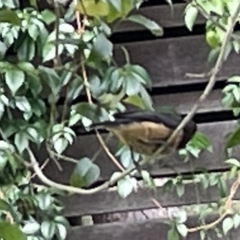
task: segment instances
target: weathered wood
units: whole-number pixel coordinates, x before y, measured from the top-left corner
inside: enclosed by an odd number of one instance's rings
[[[191,92],[187,92],[172,94],[165,94],[152,96],[153,104],[155,109],[157,109],[162,106],[171,106],[177,109],[180,113],[185,114],[190,110],[193,105],[198,99],[202,93],[201,91],[195,91]],[[199,107],[198,112],[199,113],[213,112],[217,112],[221,111],[225,109],[222,105],[221,102],[222,95],[221,90],[214,90],[210,95],[206,101]]]
[[[183,196],[179,197],[176,192],[164,192],[163,187],[158,187],[156,193],[148,188],[142,189],[138,189],[138,191],[131,194],[125,199],[121,198],[117,192],[113,190],[106,192],[100,192],[93,195],[75,195],[67,197],[60,198],[65,207],[64,211],[64,215],[70,217],[84,215],[102,214],[105,213],[124,212],[150,209],[151,208],[156,208],[156,206],[151,200],[152,197],[156,199],[160,203],[162,207],[170,207],[194,204],[199,203],[207,203],[214,202],[218,201],[221,197],[220,193],[217,187],[213,186],[206,189],[203,188],[201,183],[195,184],[189,183],[185,184]],[[233,199],[240,199],[240,193],[237,193]],[[229,190],[231,185],[228,181],[227,185]],[[196,189],[198,190],[199,196],[196,196]]]
[[[152,219],[133,223],[122,223],[120,222],[95,225],[90,226],[78,227],[73,227],[68,235],[67,240],[77,240],[81,239],[96,240],[108,240],[112,239],[117,240],[130,240],[134,239],[143,240],[152,240],[167,239],[167,233],[170,227],[157,219]],[[227,240],[229,236],[232,236],[232,239],[239,240],[240,238],[240,228],[229,232],[228,237],[218,238],[213,230],[209,230],[208,233],[212,240],[222,239],[223,240]],[[187,226],[192,227],[199,226],[199,222],[196,217],[192,217],[187,220]],[[199,232],[188,234],[186,239],[191,240],[201,240]],[[216,215],[209,218],[211,222],[216,219]],[[220,224],[217,226],[222,229]]]
[[[142,65],[149,73],[155,87],[189,84],[193,84],[199,82],[204,82],[208,81],[208,78],[192,78],[186,77],[186,73],[207,73],[211,70],[212,64],[209,64],[207,60],[209,52],[209,49],[205,41],[204,36],[199,36],[184,37],[171,39],[161,39],[150,41],[127,43],[119,45],[115,45],[115,58],[120,65],[125,63],[123,52],[120,46],[124,44],[130,55],[131,63]],[[227,62],[225,62],[222,69],[218,75],[218,79],[225,79],[235,74],[240,74],[239,63],[240,65],[240,59],[237,54],[233,53],[229,57]]]
[[[171,15],[171,10],[169,6],[168,5],[154,6],[141,8],[132,12],[132,14],[140,14],[154,21],[164,28],[171,27],[175,27],[184,26],[184,12],[186,4],[174,4],[173,7],[173,12]],[[129,31],[146,30],[146,28],[140,25],[132,23],[128,21],[129,22],[122,22],[119,26],[114,32],[124,32]],[[199,15],[196,20],[195,24],[201,24],[205,22],[205,19],[200,15]]]
[[[166,159],[169,163],[174,165],[175,169],[179,172],[188,172],[197,167],[203,167],[210,170],[215,170],[226,169],[227,165],[224,163],[225,157],[225,153],[224,149],[225,145],[225,135],[231,131],[236,127],[236,123],[231,121],[224,122],[217,122],[205,124],[199,124],[199,130],[208,136],[213,146],[213,153],[205,151],[201,154],[199,159],[193,159],[192,166],[189,162],[184,164],[183,161],[178,158],[170,157]],[[72,146],[71,146],[66,150],[65,155],[79,159],[87,156],[91,158],[99,148],[99,144],[95,136],[82,136],[77,139]],[[74,167],[74,164],[67,162],[61,162],[64,171],[60,173],[52,160],[44,170],[47,176],[54,180],[58,182],[67,183],[70,175]],[[100,180],[108,179],[117,168],[106,155],[105,153],[101,153],[97,159],[96,162],[99,166],[101,170],[101,175]],[[151,169],[151,174],[154,176],[166,176],[166,174],[170,174],[174,173],[172,169],[160,167],[156,165]],[[45,160],[47,156],[46,152],[42,151],[37,151],[36,154],[41,161]],[[117,144],[115,138],[109,143],[109,148],[114,154]]]
[[[132,65],[133,64],[138,64],[143,66],[148,72],[153,82],[153,87],[159,87],[176,86],[188,84],[205,83],[208,81],[208,77],[204,78],[192,78],[186,77],[186,73],[208,73],[212,66],[207,60],[209,49],[205,42],[204,36],[195,36],[193,37],[183,37],[175,39],[161,39],[153,41],[136,42],[123,44],[129,52]],[[226,61],[217,77],[218,80],[223,80],[233,75],[239,75],[240,71],[239,67],[240,63],[240,59],[237,54],[233,53],[229,56],[227,63]],[[120,45],[115,45],[115,58],[119,65],[125,64],[125,62]],[[48,96],[48,92],[45,88],[42,98]],[[186,92],[189,90],[186,86]],[[61,94],[65,94],[64,90]]]

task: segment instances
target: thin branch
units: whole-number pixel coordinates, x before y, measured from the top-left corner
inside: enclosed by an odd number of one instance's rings
[[[58,2],[53,1],[54,7],[54,11],[56,15],[56,19],[55,26],[56,31],[55,46],[55,52],[54,67],[58,67],[62,65],[61,62],[61,60],[59,54],[59,30],[60,20],[59,22],[60,17],[60,13],[59,6]]]
[[[48,153],[56,165],[59,171],[62,171],[63,169],[61,165],[55,157],[55,155],[51,153],[53,153],[52,149],[51,151],[50,142],[49,144],[47,140],[46,142],[46,148]]]
[[[30,148],[27,148],[28,153],[30,158],[31,164],[31,165],[37,176],[43,183],[51,187],[56,188],[60,190],[65,191],[69,193],[76,194],[80,194],[87,195],[94,194],[100,191],[105,190],[109,187],[113,185],[121,179],[128,175],[136,169],[134,168],[128,169],[125,171],[119,176],[110,181],[108,181],[99,186],[88,190],[86,189],[78,188],[62,184],[56,182],[51,180],[45,176],[40,167],[38,162]]]
[[[102,137],[98,131],[98,130],[95,129],[95,132],[98,140],[108,157],[112,160],[117,167],[123,171],[124,171],[124,169],[119,163],[109,150],[104,141]],[[84,64],[82,64],[82,72],[84,84],[87,97],[89,104],[91,104],[93,103],[91,93],[89,87],[88,79],[87,77],[86,70]],[[83,60],[82,62],[84,62]]]
[[[69,162],[74,163],[76,164],[78,161],[78,160],[61,154],[59,154],[55,152],[49,148],[48,151],[50,155],[50,156],[54,156],[58,158]]]
[[[46,167],[50,160],[48,157],[42,165],[41,165],[40,169],[42,170]],[[30,179],[33,179],[36,175],[35,171],[30,177]]]
[[[195,73],[186,73],[185,76],[191,78],[205,78],[211,76],[212,71],[211,71],[207,73],[199,73],[201,74]]]

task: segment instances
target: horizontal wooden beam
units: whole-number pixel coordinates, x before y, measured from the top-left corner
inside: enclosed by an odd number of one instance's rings
[[[209,72],[213,66],[213,64],[208,63],[207,59],[210,50],[206,44],[204,36],[193,36],[189,37],[184,37],[169,39],[161,39],[149,41],[137,42],[120,44],[116,44],[114,50],[114,57],[121,67],[125,62],[121,46],[124,45],[130,53],[130,62],[133,64],[138,64],[144,67],[148,72],[153,82],[153,88],[157,88],[174,86],[177,87],[181,85],[181,87],[186,86],[186,92],[189,92],[189,88],[186,85],[200,83],[207,83],[209,79],[206,77],[187,77],[186,73],[200,74]],[[240,75],[240,71],[239,67],[240,63],[240,59],[237,54],[231,53],[228,59],[224,64],[222,69],[217,76],[217,80],[224,80],[234,75]],[[49,94],[47,89],[44,89],[41,97],[46,98]],[[65,97],[65,91],[62,91],[60,95]]]
[[[172,94],[164,94],[156,95],[152,96],[153,104],[155,109],[157,109],[160,107],[165,106],[169,106],[173,107],[179,111],[180,113],[185,114],[187,113],[198,99],[202,93],[202,91],[194,91],[190,92],[183,92]],[[198,113],[203,113],[212,112],[210,113],[219,112],[227,109],[223,107],[221,103],[222,95],[223,97],[221,90],[214,90],[209,96],[206,100],[199,108],[197,112]]]
[[[60,198],[65,207],[64,210],[64,216],[71,217],[85,215],[89,215],[120,212],[125,212],[143,210],[154,208],[157,206],[151,201],[151,198],[155,198],[161,205],[163,207],[176,207],[184,205],[199,204],[209,203],[218,201],[221,197],[220,191],[216,186],[212,186],[206,189],[203,188],[201,183],[196,184],[192,183],[188,183],[184,185],[184,193],[180,198],[176,192],[164,192],[163,187],[158,187],[156,192],[148,188],[138,189],[138,191],[131,194],[125,199],[121,198],[115,190],[111,190],[107,192],[100,192],[93,195],[76,195],[65,197]],[[240,193],[237,193],[233,199],[240,199]],[[231,183],[227,181],[227,189],[230,189]],[[196,191],[197,191],[199,196],[196,196]]]
[[[101,240],[111,239],[118,240],[126,240],[139,239],[143,240],[147,239],[156,240],[163,239],[167,239],[167,233],[169,229],[169,226],[163,223],[158,219],[152,219],[148,220],[134,223],[129,223],[119,222],[104,224],[80,227],[75,227],[70,231],[68,235],[67,240],[77,240],[81,239],[96,240],[96,239]],[[214,230],[209,230],[208,233],[212,240],[220,240],[218,239],[227,240],[230,236],[235,240],[240,240],[240,228],[229,232],[227,237],[218,238]],[[187,226],[192,227],[199,226],[199,222],[197,217],[192,217],[187,220]],[[190,240],[201,240],[199,233],[198,232],[188,234],[187,239]],[[211,222],[217,218],[216,216],[209,216],[208,220]],[[218,228],[223,229],[219,223]]]
[[[116,44],[115,47],[114,56],[119,65],[124,64],[125,60],[121,46],[125,46],[129,53],[130,57],[130,62],[134,64],[138,64],[144,67],[149,72],[151,79],[152,77],[154,87],[161,87],[191,84],[208,81],[208,77],[202,78],[190,78],[186,76],[186,73],[193,73],[195,74],[208,73],[213,66],[207,60],[210,49],[208,48],[203,35],[198,36],[183,37],[168,39],[160,39],[148,41],[136,42],[120,44]],[[225,79],[233,75],[239,75],[240,71],[239,67],[240,63],[240,59],[236,53],[232,53],[229,57],[227,62],[225,62],[222,69],[218,75],[218,79]]]
[[[132,14],[140,14],[154,21],[164,28],[173,27],[177,27],[184,26],[184,12],[186,5],[187,4],[173,4],[173,11],[171,14],[171,9],[169,5],[164,5],[147,7],[141,8],[132,12]],[[141,25],[125,21],[126,22],[122,22],[114,32],[122,32],[131,31],[146,30],[146,28]],[[199,15],[196,20],[195,24],[201,24],[205,22],[205,19],[200,15]]]

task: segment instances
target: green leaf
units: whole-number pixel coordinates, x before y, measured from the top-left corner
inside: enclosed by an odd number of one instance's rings
[[[176,230],[174,230],[176,229],[172,227],[168,232],[167,235],[167,240],[179,240],[179,236]]]
[[[233,217],[234,228],[236,229],[237,228],[240,226],[240,214],[235,214]]]
[[[29,144],[28,137],[27,133],[21,131],[21,132],[16,133],[14,137],[14,142],[16,146],[20,153],[22,153],[24,149],[26,149],[27,148]]]
[[[161,27],[155,22],[149,19],[142,15],[132,15],[127,18],[127,19],[131,21],[142,25],[151,31],[152,33],[153,34],[157,36],[162,36],[163,34],[163,28]]]
[[[227,81],[228,82],[233,82],[240,83],[240,76],[234,76],[230,77]],[[236,86],[234,85],[233,85],[231,86]]]
[[[73,109],[82,116],[83,116],[91,120],[92,121],[99,121],[108,119],[108,112],[103,108],[95,104],[90,104],[87,102],[81,102],[81,103],[74,105]]]
[[[97,35],[97,36],[93,44],[92,50],[90,55],[89,58],[94,59],[94,56],[96,56],[104,60],[105,60],[109,59],[112,55],[113,48],[113,44],[107,39],[105,35],[101,33],[102,34]]]
[[[205,240],[206,238],[206,230],[202,230],[198,233],[200,234],[200,238],[201,240]]]
[[[16,224],[12,224],[4,221],[5,222],[0,222],[0,238],[4,239],[5,240],[27,240],[27,238],[19,228]]]
[[[17,51],[17,55],[19,60],[22,61],[31,61],[35,55],[36,46],[35,45],[34,41],[31,37],[27,35],[22,43],[19,47]]]
[[[141,173],[143,180],[148,186],[154,189],[156,189],[156,186],[154,181],[149,172],[145,170],[142,170]]]
[[[187,218],[187,214],[185,210],[181,209],[180,208],[176,214],[175,214],[174,218],[175,218],[177,223],[180,224],[184,223],[185,221],[186,223]]]
[[[7,71],[5,75],[5,79],[6,83],[11,91],[13,95],[17,92],[17,90],[21,87],[24,82],[24,72],[15,68],[14,69]]]
[[[142,66],[136,65],[135,64],[130,66],[132,72],[133,71],[138,75],[140,76],[142,80],[141,82],[149,88],[151,88],[152,84],[152,81],[147,71]]]
[[[181,236],[185,238],[187,236],[188,232],[188,230],[185,224],[177,224],[176,229],[177,227],[178,232],[182,235]]]
[[[141,87],[140,91],[140,95],[143,100],[145,104],[146,109],[153,110],[153,103],[151,97],[144,87]]]
[[[88,186],[95,182],[99,177],[100,175],[100,168],[89,159],[85,157],[86,158],[81,159],[76,165],[74,170],[71,176],[70,177],[70,183],[72,186],[79,187]]]
[[[16,97],[15,98],[15,102],[16,106],[20,111],[25,112],[30,112],[31,110],[31,106],[28,100],[25,96],[18,96]]]
[[[57,223],[56,226],[56,234],[58,237],[58,239],[63,240],[65,240],[67,235],[67,230],[66,226],[62,225],[64,224]]]
[[[197,151],[198,152],[200,152],[200,150],[205,149],[211,152],[212,152],[212,146],[210,141],[207,136],[199,132],[196,132],[192,138],[187,145],[186,148],[188,150],[192,153],[192,151],[196,151],[197,154],[198,155]]]
[[[51,209],[51,207],[53,203],[53,199],[50,194],[44,193],[40,193],[42,194],[38,194],[36,197],[36,198],[38,205],[39,208],[44,211],[48,210],[50,207]]]
[[[106,17],[107,22],[110,23],[116,20],[117,19],[124,19],[135,6],[133,5],[135,5],[133,1],[125,0],[121,0],[121,11],[117,11],[116,8],[112,7],[112,3],[110,6],[110,11],[108,15]]]
[[[12,206],[12,205],[9,204],[9,203],[2,199],[0,199],[0,210],[6,211],[9,212],[16,222],[20,221],[19,220],[18,216]]]
[[[139,95],[133,95],[131,96],[126,97],[128,98],[123,99],[123,102],[136,106],[142,109],[145,109],[146,107],[142,99],[142,98],[139,97]]]
[[[56,15],[51,11],[47,9],[44,9],[41,13],[42,17],[44,22],[48,25],[52,23],[56,20]]]
[[[231,165],[235,166],[240,167],[240,162],[235,158],[231,158],[225,161],[225,162]]]
[[[26,223],[22,229],[23,233],[27,235],[32,235],[36,234],[39,230],[40,228],[40,224],[35,221],[30,221]]]
[[[67,139],[63,138],[64,137],[60,137],[58,138],[54,141],[53,139],[53,144],[55,151],[59,154],[60,154],[67,148],[68,144],[68,143]]]
[[[76,9],[78,11],[82,14],[90,16],[98,17],[102,16],[106,16],[108,15],[110,10],[108,2],[103,0],[97,1],[93,0],[90,0],[86,1],[81,1],[77,2]]]
[[[39,31],[38,27],[35,25],[33,24],[29,26],[28,31],[29,36],[35,41],[37,40],[37,38],[39,35],[40,34]]]
[[[18,27],[21,23],[21,20],[20,19],[17,15],[15,11],[7,9],[1,9],[0,12],[0,22],[5,22],[9,23],[13,25],[18,25]]]
[[[1,140],[0,141],[0,150],[9,150],[11,146],[11,145],[5,141]]]
[[[56,45],[53,43],[46,43],[43,48],[43,52],[42,54],[43,58],[43,62],[44,62],[54,59],[56,56]],[[59,55],[62,54],[63,50],[64,50],[64,46],[61,44],[59,44],[58,47],[58,53]]]
[[[6,154],[0,154],[0,172],[2,172],[6,166],[8,162],[8,159]]]
[[[238,127],[236,131],[235,129],[235,132],[231,134],[230,135],[227,139],[227,148],[231,148],[239,144],[240,142],[240,127]]]
[[[77,98],[80,94],[83,89],[83,82],[81,78],[80,77],[76,77],[76,78],[72,80],[68,86],[68,91],[67,96],[69,100],[73,100]]]
[[[116,109],[116,107],[125,95],[125,92],[123,88],[118,94],[105,93],[98,97],[98,100],[101,105],[109,109]]]
[[[43,221],[41,224],[41,230],[42,236],[46,239],[52,239],[56,229],[56,225],[55,222],[49,221]]]
[[[43,66],[39,66],[39,70],[40,70],[41,77],[46,83],[50,88],[52,92],[54,95],[58,95],[59,92],[61,87],[62,87],[62,82],[56,71],[52,68],[45,67]]]
[[[120,0],[107,0],[108,3],[114,7],[116,11],[120,12],[121,10],[122,5],[122,1]]]
[[[179,197],[181,197],[184,193],[184,184],[181,182],[177,182],[176,185],[176,190]]]
[[[129,96],[138,94],[140,92],[141,86],[140,82],[137,78],[137,75],[133,75],[135,74],[133,73],[126,76],[125,81],[126,90],[126,94]]]
[[[123,198],[125,198],[133,192],[134,189],[135,191],[137,184],[137,182],[135,178],[131,178],[130,176],[126,176],[125,178],[120,179],[117,183],[117,188],[119,195]]]
[[[7,49],[8,49],[6,44],[4,42],[0,41],[0,60],[3,60],[7,51]]]
[[[192,32],[192,29],[198,14],[198,9],[195,7],[191,5],[188,5],[185,11],[185,15],[184,20],[186,25],[190,32],[191,30]]]
[[[234,223],[232,218],[228,217],[224,219],[222,223],[223,234],[224,232],[225,236],[229,231],[230,230],[234,227]]]

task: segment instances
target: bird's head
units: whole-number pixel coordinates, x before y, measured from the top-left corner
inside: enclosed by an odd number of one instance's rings
[[[183,129],[184,133],[183,138],[181,142],[179,147],[181,148],[185,147],[185,146],[193,136],[196,132],[197,130],[197,126],[195,122],[191,120],[190,120]]]

